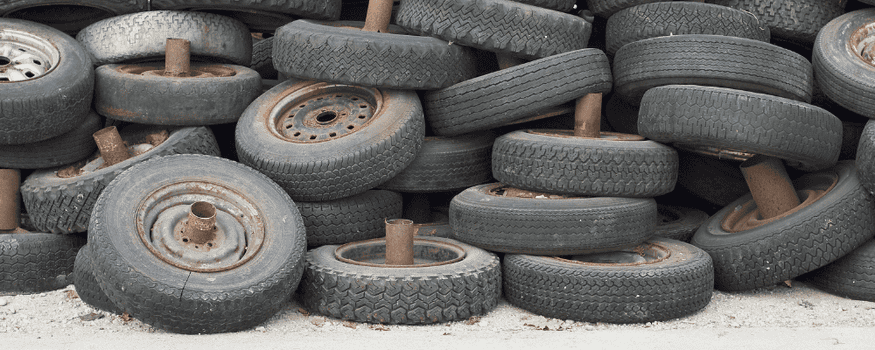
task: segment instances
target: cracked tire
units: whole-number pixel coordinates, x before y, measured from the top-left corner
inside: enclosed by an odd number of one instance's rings
[[[872,272],[875,268],[875,241],[869,241],[841,258],[821,268],[801,276],[797,279],[835,295],[858,300],[875,301],[875,277]]]
[[[641,135],[659,142],[671,143],[678,147],[711,148],[766,155],[785,160],[788,165],[807,171],[814,171],[830,167],[838,160],[842,142],[842,125],[839,119],[824,109],[812,105],[774,96],[724,88],[679,85],[658,87],[650,90],[644,95],[639,113],[638,130]]]
[[[755,205],[750,194],[744,196],[717,212],[693,236],[691,243],[701,248],[710,254],[714,262],[715,288],[727,291],[741,291],[770,286],[796,277],[826,265],[850,252],[875,237],[875,203],[859,182],[853,162],[842,161],[838,163],[835,167],[818,173],[809,173],[793,182],[800,199],[804,201],[810,195],[804,190],[815,189],[826,189],[835,181],[834,186],[821,198],[806,206],[800,206],[778,218],[770,221],[751,220],[750,224],[761,223],[759,226],[732,233],[723,228],[723,223],[730,214],[746,209],[755,210]]]
[[[847,0],[794,0],[790,1],[782,0],[707,0],[707,2],[734,8],[748,12],[756,16],[761,22],[769,27],[773,37],[780,38],[794,42],[811,45],[821,28],[834,18],[843,14]]]
[[[652,236],[657,223],[657,206],[652,198],[567,197],[538,194],[525,194],[529,197],[514,196],[512,188],[499,183],[470,187],[454,197],[450,204],[450,225],[453,230],[455,239],[495,252],[548,255],[578,254],[624,248],[640,244]]]
[[[462,261],[439,266],[423,267],[389,268],[354,265],[339,261],[335,256],[336,246],[325,246],[311,250],[306,255],[306,267],[300,290],[302,304],[307,310],[331,317],[350,321],[387,324],[430,324],[464,320],[470,317],[485,314],[497,306],[501,292],[501,266],[497,255],[450,239],[432,237],[421,239],[450,243],[465,249],[466,255]]]
[[[74,129],[66,133],[50,139],[33,143],[18,145],[0,145],[0,168],[21,169],[37,169],[54,167],[77,162],[91,155],[96,149],[92,134],[103,127],[103,119],[91,110],[80,123],[76,123]]]
[[[713,290],[714,273],[711,258],[704,251],[684,242],[662,238],[654,238],[633,249],[624,250],[625,254],[639,256],[653,254],[657,259],[642,263],[621,263],[601,262],[593,258],[606,255],[594,255],[568,258],[578,258],[585,261],[526,255],[506,255],[503,266],[504,288],[505,297],[512,304],[537,314],[549,317],[587,322],[638,323],[668,320],[692,314],[704,308],[710,301]]]
[[[338,245],[356,241],[378,238],[385,236],[385,219],[401,217],[403,205],[401,195],[395,192],[379,190],[370,190],[358,195],[329,201],[315,202],[296,202],[303,218],[307,233],[307,242],[310,247],[332,244]]]
[[[875,83],[875,67],[860,56],[860,52],[864,49],[871,38],[866,32],[875,22],[875,7],[851,12],[837,18],[827,24],[820,32],[814,44],[812,56],[812,62],[818,85],[823,92],[829,99],[850,110],[861,115],[871,118],[875,117]],[[855,33],[862,36],[855,39]],[[863,33],[857,33],[858,29]]]
[[[74,268],[74,262],[77,252],[86,242],[84,235],[58,235],[47,233],[0,233],[0,292],[25,293],[37,293],[60,289],[69,285]]]
[[[103,189],[118,175],[132,166],[147,159],[167,155],[185,153],[198,153],[218,156],[220,154],[217,142],[210,129],[203,127],[190,127],[173,130],[166,140],[151,150],[109,167],[90,169],[102,163],[102,159],[98,160],[99,153],[76,165],[89,167],[89,171],[74,177],[58,177],[57,172],[63,168],[48,169],[35,171],[22,182],[21,192],[25,207],[33,226],[44,232],[61,233],[86,232],[90,215],[94,204]],[[166,129],[154,126],[131,125],[121,130],[122,138],[132,144],[139,143],[146,134]]]
[[[115,314],[121,314],[124,312],[112,302],[101,289],[93,274],[91,259],[89,252],[89,246],[85,245],[80,249],[75,258],[74,267],[72,277],[76,292],[81,300],[94,308]]]
[[[137,164],[117,177],[108,185],[95,204],[89,225],[89,243],[91,247],[93,273],[100,287],[115,305],[122,305],[130,315],[156,328],[185,334],[228,332],[249,329],[267,320],[279,310],[297,287],[303,271],[303,259],[306,248],[306,233],[300,214],[292,201],[280,187],[258,172],[241,164],[216,157],[200,155],[175,155],[156,158]],[[197,261],[197,251],[173,238],[169,239],[180,244],[183,254],[178,258],[171,253],[157,249],[161,246],[154,237],[146,244],[138,231],[161,232],[159,221],[168,211],[186,207],[197,200],[215,203],[216,223],[223,232],[231,232],[234,225],[242,225],[242,230],[248,232],[239,245],[228,246],[246,253],[214,262],[210,256]],[[224,248],[228,241],[217,241],[216,248]],[[184,216],[170,221],[179,224]]]

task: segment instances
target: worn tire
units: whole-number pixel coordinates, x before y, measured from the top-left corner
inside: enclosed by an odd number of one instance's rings
[[[761,22],[769,27],[773,36],[794,42],[811,45],[821,28],[831,20],[843,14],[847,0],[828,1],[818,0],[795,0],[791,1],[779,0],[707,0],[707,2],[730,7],[749,12],[757,17]]]
[[[0,292],[27,293],[39,293],[63,288],[70,284],[76,253],[86,242],[84,235],[57,235],[46,233],[2,233],[0,237]]]
[[[680,85],[653,88],[644,95],[639,113],[638,127],[641,135],[659,142],[672,143],[677,146],[710,147],[770,156],[785,160],[788,165],[807,171],[813,171],[830,167],[837,161],[842,141],[842,122],[829,112],[818,107],[792,100],[768,95],[723,88]]]
[[[306,256],[306,269],[302,279],[300,292],[302,304],[307,310],[338,319],[362,322],[388,324],[426,324],[465,320],[470,317],[485,314],[497,306],[501,292],[501,265],[497,256],[481,249],[449,239],[437,238],[421,238],[424,239],[454,244],[465,250],[466,256],[459,262],[439,266],[423,267],[389,268],[353,265],[337,260],[335,256],[336,246],[325,246],[309,251]]]
[[[252,56],[252,38],[248,29],[242,22],[223,16],[209,13],[174,11],[148,11],[109,18],[90,25],[78,33],[76,38],[91,55],[95,66],[100,66],[105,64],[152,60],[163,60],[165,55],[166,37],[190,40],[190,53],[192,60],[229,63],[245,66],[249,66]]]
[[[528,117],[542,109],[557,106],[590,93],[607,93],[611,90],[612,81],[608,59],[600,49],[584,49],[559,54],[498,71],[459,83],[443,89],[428,92],[423,95],[422,102],[426,119],[436,135],[449,136],[490,129]]]
[[[113,119],[142,124],[202,126],[236,122],[246,108],[262,91],[261,78],[257,72],[247,67],[232,65],[191,65],[192,71],[221,71],[232,76],[204,77],[175,77],[141,74],[142,71],[163,71],[164,64],[148,64],[126,65],[108,64],[96,68],[95,96],[94,101],[95,109],[99,114]]]
[[[492,155],[492,175],[500,182],[523,189],[550,193],[583,196],[632,197],[652,197],[668,193],[674,189],[678,173],[678,155],[673,148],[649,140],[637,141],[621,141],[604,138],[596,139],[571,137],[571,131],[549,130],[528,130],[508,133],[495,140]]]
[[[555,55],[565,52],[586,48],[592,29],[592,24],[579,17],[551,10],[504,0],[406,0],[401,2],[396,18],[397,25],[451,42],[484,50],[531,59],[537,59]]]
[[[262,79],[278,79],[278,73],[273,64],[273,56],[272,54],[274,37],[270,37],[265,39],[253,42],[252,62],[251,60],[250,68],[258,72]]]
[[[868,8],[851,12],[841,16],[829,22],[819,33],[813,47],[812,62],[818,85],[826,96],[840,105],[856,113],[871,118],[875,118],[875,66],[865,61],[859,54],[865,43],[851,43],[852,36],[859,29],[865,29],[865,26],[875,23],[875,8]]]
[[[770,33],[768,27],[760,24],[757,18],[748,12],[723,6],[703,3],[681,1],[683,2],[663,2],[642,4],[619,11],[609,18],[606,27],[606,52],[610,55],[614,55],[622,46],[635,41],[662,36],[690,34],[710,34],[746,38],[766,42],[770,41]]]
[[[875,122],[869,120],[866,124],[858,144],[856,159],[856,165],[859,178],[862,185],[869,193],[875,195]]]
[[[875,236],[875,202],[860,184],[853,162],[843,161],[833,168],[817,173],[807,174],[793,182],[802,201],[809,195],[801,190],[828,187],[832,176],[838,179],[834,187],[822,197],[809,205],[797,208],[784,216],[756,227],[733,233],[724,230],[722,223],[728,215],[748,204],[755,205],[750,194],[739,199],[714,214],[693,236],[691,243],[708,252],[714,260],[715,276],[715,288],[728,291],[742,291],[773,285],[819,268],[847,254]]]
[[[236,147],[240,161],[262,172],[283,187],[295,200],[312,202],[330,200],[347,197],[367,191],[392,178],[409,165],[419,151],[424,137],[424,122],[418,97],[414,91],[385,90],[324,83],[285,81],[259,97],[246,110],[237,124],[235,137]],[[285,116],[272,116],[273,112],[298,101],[297,96],[303,96],[301,103],[314,96],[328,96],[338,89],[375,97],[378,91],[383,100],[372,102],[372,106],[381,105],[379,112],[370,119],[368,124],[338,138],[327,137],[315,142],[302,141],[280,135],[276,125],[278,119]],[[281,101],[290,95],[292,100]],[[359,97],[366,100],[371,97]],[[301,129],[306,133],[310,129]]]
[[[54,167],[77,162],[91,155],[96,149],[92,134],[103,127],[103,119],[92,111],[87,114],[85,118],[75,125],[74,129],[66,133],[50,139],[21,145],[0,145],[0,168],[21,169],[36,169]]]
[[[548,255],[580,254],[598,251],[606,251],[638,245],[652,236],[657,222],[657,212],[655,200],[648,198],[567,197],[550,198],[546,195],[533,194],[534,198],[508,196],[502,195],[509,186],[498,183],[473,186],[463,191],[452,199],[450,206],[450,225],[453,229],[455,239],[495,252]]]
[[[94,81],[94,72],[87,52],[71,37],[53,28],[40,24],[23,20],[0,18],[0,27],[4,31],[0,36],[0,46],[10,50],[0,56],[0,61],[5,66],[0,77],[0,145],[24,144],[47,140],[72,130],[91,110]],[[42,71],[29,67],[50,65],[49,71]],[[29,59],[23,64],[10,61]],[[12,70],[25,76],[12,76]],[[43,58],[38,56],[45,56],[50,62],[42,62]],[[15,56],[21,50],[30,50]],[[56,54],[57,58],[52,60],[52,54]]]
[[[712,260],[704,251],[684,242],[662,238],[653,238],[635,248],[635,251],[657,251],[668,252],[670,256],[648,263],[603,263],[572,261],[558,258],[524,255],[505,255],[503,268],[505,297],[512,304],[534,313],[554,318],[587,322],[638,323],[668,320],[692,314],[704,308],[710,301],[713,290],[714,274]]]
[[[240,0],[150,0],[155,9],[176,10],[209,9],[214,10],[235,10],[258,13],[282,13],[307,18],[335,20],[339,17],[342,0],[300,0],[284,1]]]
[[[530,5],[543,8],[549,9],[561,12],[568,12],[572,10],[577,0],[510,0],[512,1]]]
[[[679,241],[688,242],[698,229],[709,217],[707,213],[698,209],[685,207],[657,204],[657,210],[659,219],[656,226],[654,236],[662,237]]]
[[[278,312],[297,287],[303,271],[303,258],[306,248],[306,233],[300,214],[292,201],[280,187],[258,172],[241,164],[215,157],[200,155],[176,155],[151,159],[134,166],[114,179],[95,203],[89,226],[89,242],[91,246],[93,272],[101,288],[115,305],[123,306],[124,311],[143,322],[157,328],[179,333],[210,333],[239,331],[253,327],[265,321]],[[169,256],[153,254],[156,238],[145,244],[138,232],[138,221],[153,233],[160,226],[151,215],[147,202],[157,206],[180,201],[168,209],[200,200],[216,203],[217,225],[226,219],[244,226],[246,231],[261,227],[260,240],[254,231],[245,237],[244,246],[237,245],[246,255],[233,262],[221,260],[216,267],[211,260],[206,260],[218,271],[203,271],[197,262],[183,260],[181,266],[166,260]],[[178,193],[159,192],[174,185]],[[209,181],[208,188],[198,185],[202,181]],[[182,248],[184,252],[192,252],[192,248]]]
[[[594,15],[609,19],[612,15],[621,10],[631,7],[643,4],[657,2],[661,2],[666,0],[586,0],[587,5],[587,9],[591,11]]]
[[[133,157],[109,167],[101,168],[78,176],[63,178],[56,175],[61,168],[38,170],[26,178],[21,187],[22,198],[33,225],[43,232],[62,233],[87,232],[90,215],[95,201],[106,186],[118,175],[135,164],[151,158],[174,154],[193,153],[219,155],[218,145],[211,131],[205,127],[191,127],[178,129],[170,133],[168,139],[150,151]],[[131,144],[138,142],[136,138],[143,135],[143,131],[135,132],[133,130],[161,130],[159,127],[139,126],[130,126],[131,134],[123,128],[120,134]],[[84,162],[94,163],[100,154],[95,154]]]
[[[769,94],[805,102],[811,102],[814,80],[811,65],[806,58],[796,53],[774,45],[756,40],[715,35],[676,35],[641,40],[625,45],[616,52],[613,68],[615,92],[630,103],[637,104],[646,91],[655,87],[674,84],[686,84],[724,87]]]
[[[403,206],[401,195],[395,192],[379,190],[370,190],[361,194],[329,201],[317,202],[295,202],[302,215],[307,232],[307,244],[311,247],[331,244],[340,245],[352,242],[378,238],[385,236],[385,219],[400,218]]]
[[[148,7],[148,0],[13,0],[0,3],[0,17],[14,18],[42,23],[57,29],[74,37],[78,31],[95,22],[106,18],[135,12],[146,11]]]
[[[121,314],[125,311],[115,305],[105,294],[94,277],[89,246],[85,245],[80,249],[75,258],[74,267],[72,277],[76,292],[81,300],[87,304],[97,309],[116,314]]]
[[[798,279],[817,288],[836,295],[857,300],[875,301],[875,277],[872,272],[875,268],[875,241],[871,240],[841,258],[825,266],[801,276]]]

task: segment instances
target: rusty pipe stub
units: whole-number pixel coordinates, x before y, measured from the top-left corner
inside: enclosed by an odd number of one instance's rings
[[[198,245],[202,245],[215,239],[217,230],[216,223],[216,207],[209,202],[199,201],[192,204],[188,214],[188,218],[183,231],[184,234],[183,239],[185,243],[192,243]]]
[[[601,116],[602,93],[590,93],[577,100],[575,110],[575,115],[574,136],[578,137],[595,138],[600,138]]]
[[[94,133],[93,137],[103,159],[105,166],[111,166],[121,162],[130,158],[131,156],[128,149],[115,126],[109,126]]]
[[[386,248],[385,265],[414,265],[413,239],[415,231],[413,221],[408,219],[385,219],[386,229]]]
[[[781,160],[777,158],[761,155],[756,155],[741,164],[740,167],[762,218],[767,219],[780,215],[798,206],[801,202]]]
[[[19,202],[20,171],[16,169],[0,169],[0,231],[6,231],[18,229],[19,224],[19,217],[20,213]]]
[[[364,28],[363,26],[362,31],[379,32],[387,32],[390,22],[394,0],[369,0]]]
[[[190,41],[185,39],[167,38],[166,40],[165,63],[164,75],[174,77],[189,77],[191,72],[190,61]]]

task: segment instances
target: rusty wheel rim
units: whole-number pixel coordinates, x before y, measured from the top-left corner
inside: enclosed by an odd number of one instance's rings
[[[60,61],[60,51],[49,41],[29,33],[21,31],[0,28],[0,83],[11,82],[19,82],[36,79],[52,71]]]
[[[597,140],[608,141],[645,141],[644,137],[640,135],[609,132],[600,132],[600,136]],[[575,136],[573,130],[544,129],[546,130],[527,130],[528,133],[538,135],[552,137],[575,138],[595,139],[596,138],[591,138]]]
[[[672,145],[678,149],[682,149],[687,151],[720,159],[725,159],[739,161],[743,162],[751,158],[757,154],[754,153],[727,148],[711,147],[678,143]]]
[[[348,85],[317,83],[292,92],[277,103],[268,115],[268,122],[274,135],[288,142],[303,143],[313,143],[329,141],[353,134],[370,124],[379,115],[382,105],[382,96],[378,89]]]
[[[811,205],[819,200],[836,186],[839,177],[836,173],[827,171],[813,174],[807,174],[802,186],[796,187],[801,189],[797,190],[797,194],[801,201],[799,205],[784,213],[766,220],[762,220],[755,202],[753,199],[735,207],[721,222],[722,232],[716,234],[730,234],[745,231],[777,221],[801,210]]]
[[[137,230],[142,242],[156,257],[169,264],[193,272],[215,272],[231,270],[251,260],[259,251],[264,241],[265,232],[260,213],[255,204],[239,193],[222,185],[201,181],[188,181],[170,184],[154,191],[139,203],[136,218]],[[205,202],[215,206],[216,231],[215,236],[208,241],[196,243],[185,234],[184,228],[192,203]]]
[[[395,268],[418,268],[440,266],[459,262],[465,258],[466,252],[462,247],[450,243],[418,238],[414,238],[414,265],[384,265],[386,252],[386,239],[375,239],[344,244],[335,249],[335,258],[339,261],[349,264],[372,267]]]
[[[875,66],[875,22],[870,22],[855,30],[851,35],[848,41],[848,46],[860,60],[870,65]]]
[[[553,257],[557,260],[569,263],[590,266],[637,266],[657,263],[665,260],[671,257],[671,250],[658,243],[647,242],[634,247],[606,252],[595,253],[562,257]]]
[[[194,78],[213,78],[230,77],[236,75],[236,70],[228,66],[219,64],[191,64],[189,76],[179,76],[167,77],[175,79],[181,78],[185,79]],[[166,77],[164,67],[164,65],[152,64],[131,64],[127,65],[120,65],[114,68],[116,71],[127,74],[149,76]]]
[[[528,199],[562,199],[581,198],[583,197],[578,197],[545,193],[533,191],[524,190],[501,184],[495,184],[495,185],[485,188],[486,193],[489,195],[501,197],[523,198]]]
[[[146,126],[143,128],[130,132],[126,128],[122,137],[127,145],[128,151],[132,158],[142,155],[151,151],[169,138],[170,132],[165,129],[155,129],[154,127]],[[99,152],[86,160],[55,172],[56,176],[62,178],[70,178],[80,176],[98,171],[107,167],[103,158]]]

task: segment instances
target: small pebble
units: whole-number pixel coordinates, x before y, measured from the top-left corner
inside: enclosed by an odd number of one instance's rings
[[[264,332],[266,331],[265,327],[261,326],[257,327],[256,326],[255,330],[260,332]]]
[[[0,306],[4,306],[8,304],[8,301],[4,298],[0,298]]]

